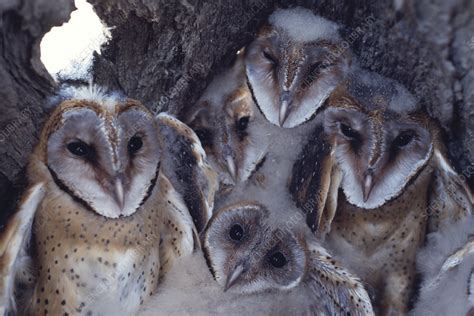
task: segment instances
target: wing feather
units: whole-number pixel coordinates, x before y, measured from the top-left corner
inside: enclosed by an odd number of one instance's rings
[[[289,188],[297,207],[301,209],[305,212],[307,225],[320,236],[328,231],[335,213],[337,205],[337,195],[341,178],[341,174],[335,163],[335,159],[332,147],[326,140],[324,136],[323,128],[320,126],[314,130],[295,163],[293,167],[292,176]]]
[[[3,315],[7,311],[12,311],[16,310],[14,298],[14,290],[17,271],[21,270],[24,263],[29,261],[24,259],[28,258],[27,249],[31,237],[32,227],[35,214],[44,196],[45,192],[43,182],[29,188],[20,202],[20,206],[16,213],[12,216],[0,237],[0,314]]]
[[[192,217],[198,231],[201,232],[210,218],[212,214],[214,199],[214,195],[218,187],[217,175],[207,162],[206,155],[196,134],[186,125],[168,114],[162,113],[157,116],[158,125],[162,136],[163,143],[165,150],[163,154],[162,169],[165,173],[177,191],[182,195]]]
[[[437,231],[441,225],[452,222],[452,220],[458,220],[472,213],[474,201],[472,193],[467,183],[466,179],[463,175],[459,175],[451,166],[446,156],[440,151],[436,149],[434,152],[434,161],[435,165],[434,176],[432,180],[428,206],[429,224],[430,231]]]
[[[316,244],[313,244],[308,247],[311,252],[311,264],[309,272],[308,287],[314,294],[314,299],[320,299],[324,304],[324,309],[328,315],[374,315],[372,304],[368,294],[361,281],[336,262],[327,251],[326,249]]]

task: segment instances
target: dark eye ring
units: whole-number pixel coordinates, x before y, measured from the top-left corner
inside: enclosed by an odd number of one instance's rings
[[[128,150],[130,154],[135,154],[141,149],[143,145],[143,141],[141,137],[137,136],[134,136],[129,140],[128,145]]]
[[[243,117],[242,117],[238,120],[237,125],[238,130],[243,131],[247,129],[249,121],[249,116],[245,116]]]
[[[91,151],[91,150],[90,146],[85,143],[81,141],[75,141],[73,142],[72,142],[67,145],[67,149],[74,155],[80,157],[84,157],[89,155]]]
[[[237,241],[241,241],[244,235],[244,231],[243,227],[239,224],[235,224],[230,228],[229,232],[229,236],[232,240]]]
[[[276,58],[270,53],[264,50],[263,53],[264,58],[266,58],[269,62],[273,64],[274,66],[278,64],[278,62]]]
[[[313,64],[312,64],[310,69],[311,69],[310,73],[314,75],[314,74],[318,73],[321,69],[325,69],[327,64],[324,62],[317,62]]]
[[[285,266],[288,262],[287,258],[280,252],[279,251],[274,253],[269,257],[269,261],[272,266],[276,268],[281,268]]]
[[[340,129],[343,135],[351,139],[358,139],[359,137],[359,133],[356,131],[350,126],[343,123],[340,124]]]
[[[407,145],[414,139],[415,135],[413,132],[402,132],[396,137],[393,143],[394,143],[394,145],[400,148],[401,148]]]

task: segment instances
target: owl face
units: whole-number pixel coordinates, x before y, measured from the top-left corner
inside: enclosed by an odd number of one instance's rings
[[[287,10],[277,10],[269,19],[269,25],[263,27],[256,38],[247,49],[245,58],[247,78],[257,104],[267,120],[276,125],[288,128],[297,126],[312,118],[330,93],[344,77],[349,68],[349,52],[338,50],[339,37],[336,24],[314,15],[308,10],[298,8]]]
[[[160,147],[156,125],[153,117],[144,106],[136,101],[115,99],[97,95],[92,99],[74,99],[62,102],[52,116],[43,132],[46,142],[43,146],[45,163],[57,185],[89,209],[105,217],[116,218],[133,214],[146,200],[153,189],[158,175],[160,156]]]
[[[324,129],[334,147],[336,162],[343,172],[342,187],[349,202],[359,207],[369,209],[378,207],[400,194],[409,181],[413,179],[427,163],[433,153],[432,136],[425,116],[417,112],[413,99],[407,97],[407,92],[400,86],[394,86],[394,82],[373,74],[375,80],[364,82],[364,78],[353,78],[358,81],[356,89],[350,85],[335,90],[328,101],[328,108],[324,114]]]
[[[221,181],[228,184],[234,184],[248,179],[255,169],[264,162],[266,151],[265,136],[262,132],[255,111],[256,110],[249,91],[245,88],[239,88],[215,100],[201,100],[198,104],[199,111],[189,124],[194,129],[202,144],[213,166],[220,171]]]
[[[305,248],[301,240],[289,232],[277,229],[273,229],[265,222],[269,216],[267,208],[255,203],[231,205],[216,213],[210,222],[204,236],[204,249],[212,271],[217,281],[226,290],[232,287],[236,291],[247,293],[258,292],[270,289],[288,289],[297,285],[302,280],[305,270],[306,256]]]

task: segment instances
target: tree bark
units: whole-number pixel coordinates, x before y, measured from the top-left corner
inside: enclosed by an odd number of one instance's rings
[[[402,82],[439,121],[446,130],[446,138],[454,165],[474,184],[474,54],[474,2],[467,0],[405,0],[379,1],[323,0],[319,1],[289,0],[272,1],[256,0],[229,1],[193,0],[168,1],[118,0],[89,0],[102,20],[111,28],[112,38],[95,57],[92,70],[94,82],[114,90],[120,90],[130,97],[140,100],[156,112],[165,110],[178,115],[192,106],[213,76],[231,64],[237,50],[251,41],[256,31],[275,8],[299,5],[312,9],[316,13],[344,25],[342,32],[347,44],[359,57],[362,66]],[[43,35],[53,26],[66,21],[73,7],[72,0],[9,0],[0,4],[0,28],[2,53],[0,59],[0,216],[5,217],[14,208],[15,202],[25,182],[23,170],[44,119],[47,115],[47,98],[54,93],[55,84],[39,60],[39,43]]]
[[[52,26],[59,25],[68,19],[70,13],[74,7],[72,0],[51,1],[47,0],[22,1],[17,0],[5,0],[0,3],[0,137],[0,225],[14,208],[15,203],[26,181],[24,174],[24,168],[28,157],[37,140],[42,121],[47,114],[46,107],[46,100],[53,92],[55,84],[41,62],[39,46],[42,37]]]

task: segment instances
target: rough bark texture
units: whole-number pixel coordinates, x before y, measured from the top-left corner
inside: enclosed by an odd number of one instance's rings
[[[230,64],[237,50],[249,42],[257,29],[275,8],[301,5],[345,26],[343,33],[349,44],[359,57],[363,66],[404,83],[420,100],[432,115],[439,119],[446,131],[451,155],[460,172],[472,180],[474,171],[474,112],[474,2],[467,0],[405,0],[383,1],[375,0],[359,1],[323,0],[319,1],[289,0],[271,1],[255,0],[233,1],[189,0],[174,1],[114,0],[90,0],[99,16],[107,25],[112,26],[112,39],[95,58],[93,69],[94,80],[99,84],[122,91],[131,97],[139,99],[156,111],[166,109],[177,114],[193,105],[212,76]],[[72,0],[3,0],[0,4],[0,114],[0,215],[3,219],[13,208],[24,181],[23,170],[43,120],[46,116],[45,101],[54,91],[55,85],[39,60],[39,43],[43,35],[53,26],[67,20],[72,7]]]
[[[44,106],[46,98],[53,92],[55,84],[41,62],[39,46],[42,37],[53,25],[59,25],[68,19],[70,13],[74,7],[72,0],[61,0],[57,1],[43,0],[26,1],[16,0],[2,0],[0,4],[0,167],[0,225],[14,207],[15,202],[25,182],[24,169],[28,156],[37,140],[42,121],[47,114]]]

